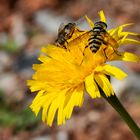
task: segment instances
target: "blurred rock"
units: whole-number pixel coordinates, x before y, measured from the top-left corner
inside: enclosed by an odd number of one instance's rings
[[[59,131],[56,136],[56,140],[70,140],[68,138],[68,134],[64,131]]]
[[[37,59],[38,52],[34,51],[31,53],[25,53],[23,50],[21,54],[20,52],[20,55],[16,56],[16,59],[12,66],[12,68],[16,71],[20,72],[21,71],[29,68],[30,70],[32,66],[32,64],[39,63],[39,61]]]
[[[6,43],[8,39],[8,35],[4,32],[1,32],[0,35],[0,43],[1,45]]]
[[[7,55],[9,54],[3,51],[0,51],[0,58],[1,56],[0,61],[0,73],[1,73],[5,70],[10,68],[12,64],[13,60],[12,62],[10,55]]]
[[[19,47],[20,47],[26,44],[27,40],[27,38],[25,34],[25,28],[22,15],[20,14],[13,14],[11,17],[11,32],[10,30],[11,36],[17,45]]]
[[[60,24],[64,22],[64,24],[67,20],[67,17],[63,16],[59,16],[57,15],[53,12],[49,10],[42,10],[38,12],[35,14],[35,20],[38,25],[43,28],[43,30],[49,33],[53,33],[58,34],[56,33],[58,30],[58,28]]]
[[[24,98],[24,91],[23,87],[25,84],[26,83],[21,83],[19,78],[16,74],[12,73],[4,73],[0,75],[0,88],[5,94],[7,102],[11,103],[12,102],[18,102],[23,100]]]

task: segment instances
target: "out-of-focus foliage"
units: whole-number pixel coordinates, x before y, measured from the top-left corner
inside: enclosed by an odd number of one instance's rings
[[[17,45],[14,40],[9,40],[4,44],[2,45],[1,49],[2,49],[7,52],[13,53],[14,52],[18,49]]]
[[[38,119],[37,118],[36,120],[34,115],[29,108],[24,108],[19,111],[14,110],[7,105],[6,102],[5,97],[1,91],[0,93],[0,124],[3,126],[9,127],[13,127],[14,129],[18,131],[24,129],[31,129],[31,128],[33,129],[36,124],[37,126],[38,121],[39,119],[40,120],[38,116]]]

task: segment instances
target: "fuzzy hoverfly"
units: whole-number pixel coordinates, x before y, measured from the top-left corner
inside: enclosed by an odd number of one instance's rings
[[[89,47],[92,52],[95,53],[98,51],[102,44],[106,45],[106,46],[110,45],[117,54],[116,49],[118,46],[118,44],[116,40],[108,33],[106,29],[107,29],[107,25],[106,23],[101,21],[96,21],[98,22],[95,22],[94,26],[91,30],[87,31],[82,31],[78,29],[75,23],[69,23],[62,27],[60,26],[62,28],[59,28],[58,35],[57,40],[56,38],[55,44],[59,47],[63,47],[61,48],[67,49],[68,40],[74,36],[76,28],[78,31],[83,33],[75,38],[77,39],[73,40],[76,41],[75,45],[77,43],[81,43],[81,42],[82,40],[82,39],[86,40],[85,47],[85,49]],[[81,41],[77,41],[75,40],[81,40]],[[105,56],[107,56],[106,53],[105,54]],[[105,52],[105,50],[103,51]]]
[[[70,22],[66,24],[62,23],[60,25],[58,31],[57,39],[55,41],[55,45],[62,48],[66,49],[70,49],[68,47],[69,42],[70,42],[75,39],[79,37],[85,33],[88,31],[86,31],[80,30],[77,25],[81,24],[85,18],[81,18],[79,19],[75,22]]]
[[[76,27],[76,24],[74,23],[69,23],[65,25],[63,24],[61,24],[58,30],[58,35],[56,40],[55,43],[56,46],[61,47],[65,49],[67,49],[66,45],[64,44],[68,44],[67,40],[71,38],[73,34]]]

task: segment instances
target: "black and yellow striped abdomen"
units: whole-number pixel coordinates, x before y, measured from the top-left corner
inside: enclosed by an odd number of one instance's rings
[[[104,33],[106,33],[106,29],[107,27],[106,23],[99,21],[100,22],[96,22],[94,27],[91,31],[91,35],[89,39],[88,40],[89,44],[88,42],[88,46],[93,53],[95,53],[99,50],[100,46],[104,43]]]

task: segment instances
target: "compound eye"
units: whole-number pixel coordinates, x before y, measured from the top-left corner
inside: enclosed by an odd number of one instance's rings
[[[65,26],[65,30],[70,31],[72,30],[75,25],[74,23],[69,23]]]
[[[72,26],[68,24],[68,25],[65,26],[65,32],[67,33],[71,31],[72,27]]]

